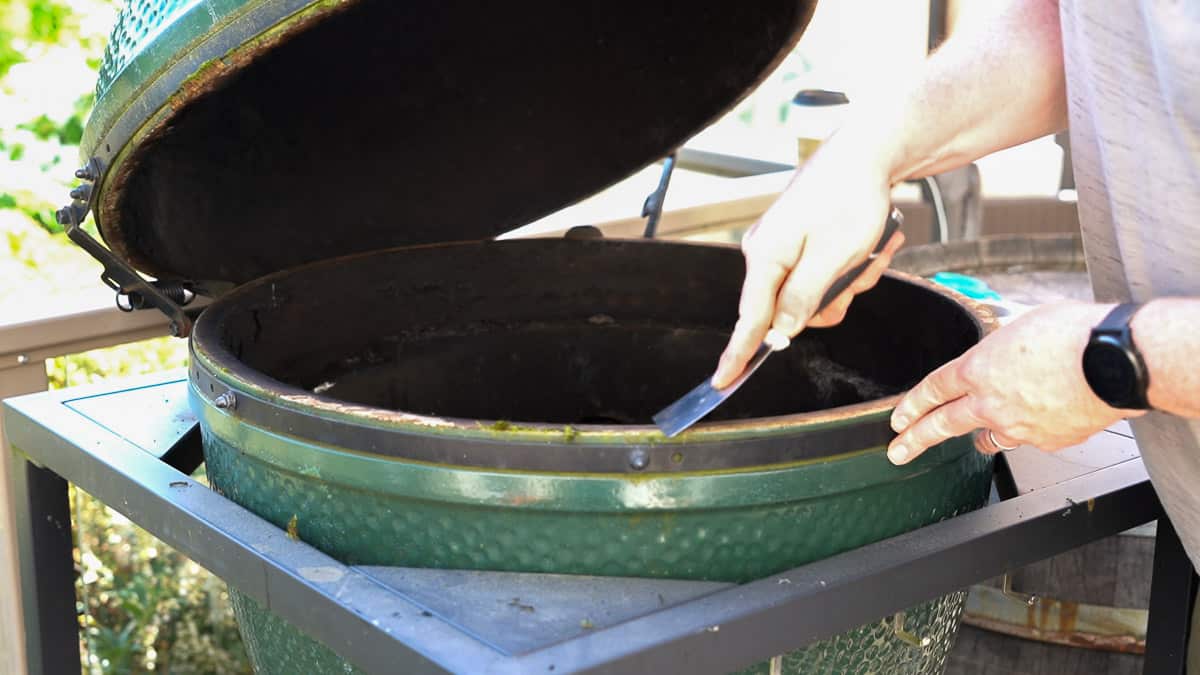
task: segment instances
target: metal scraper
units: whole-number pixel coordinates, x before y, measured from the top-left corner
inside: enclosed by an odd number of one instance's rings
[[[663,409],[653,416],[653,421],[666,436],[674,437],[706,416],[736,391],[762,364],[772,352],[784,350],[791,344],[788,336],[771,329],[740,375],[729,385],[720,389],[713,387],[709,378],[676,401]],[[835,280],[823,297],[817,311],[821,311],[850,285],[882,250],[903,222],[903,215],[893,207],[887,220],[882,236],[868,258]]]

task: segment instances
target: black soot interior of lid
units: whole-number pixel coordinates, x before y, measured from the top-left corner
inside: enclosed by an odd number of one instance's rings
[[[307,261],[400,245],[487,238],[567,205],[660,158],[736,103],[790,50],[811,15],[813,2],[766,0],[738,3],[695,0],[489,3],[454,1],[362,0],[260,55],[219,84],[180,106],[167,131],[134,150],[124,191],[102,228],[145,271],[165,277],[244,281]]]

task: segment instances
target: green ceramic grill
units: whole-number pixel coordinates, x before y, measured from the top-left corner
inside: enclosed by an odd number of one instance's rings
[[[118,20],[97,86],[97,105],[84,134],[82,186],[60,216],[72,237],[105,263],[104,278],[127,307],[154,305],[168,314],[177,333],[191,337],[190,389],[213,489],[348,564],[730,581],[753,580],[976,508],[987,495],[991,463],[964,438],[944,443],[903,468],[887,463],[888,415],[899,393],[982,338],[990,321],[970,303],[912,277],[889,274],[835,328],[807,331],[704,423],[667,440],[649,423],[652,414],[712,368],[733,324],[744,265],[734,248],[665,242],[580,239],[493,240],[489,238],[571,203],[663,156],[736,103],[792,48],[813,13],[811,1],[518,3],[260,0],[132,1]],[[823,642],[747,672],[939,673],[956,630],[962,596],[956,593]],[[238,622],[260,673],[344,672],[353,666],[235,591]],[[87,211],[94,213],[105,247],[77,227]],[[197,318],[180,306],[196,294],[214,298]]]

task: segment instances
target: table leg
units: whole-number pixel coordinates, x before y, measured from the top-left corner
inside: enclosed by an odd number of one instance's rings
[[[1171,522],[1165,515],[1157,521],[1157,536],[1155,545],[1146,648],[1143,670],[1146,675],[1185,675],[1187,667],[1187,646],[1198,578]]]
[[[75,590],[70,511],[66,481],[53,472],[36,466],[19,455],[14,453],[11,478],[22,585],[23,610],[28,667],[31,675],[51,675],[81,673]]]

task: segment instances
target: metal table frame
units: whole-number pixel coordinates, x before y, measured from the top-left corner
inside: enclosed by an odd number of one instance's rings
[[[12,473],[31,673],[79,673],[76,609],[67,480],[83,489],[368,672],[572,673],[729,672],[886,616],[905,608],[1158,518],[1145,672],[1183,675],[1195,575],[1162,510],[1140,459],[1130,459],[1023,495],[1013,495],[1011,476],[1000,461],[996,486],[1002,498],[985,508],[751,583],[711,588],[681,602],[530,650],[509,654],[403,593],[381,584],[367,569],[342,565],[196,482],[188,475],[200,464],[199,435],[185,405],[186,380],[178,373],[129,384],[64,390],[19,397],[4,402],[5,428],[15,453]],[[106,396],[117,397],[154,388],[173,395],[164,430],[172,442],[149,448],[89,417],[80,402]]]

